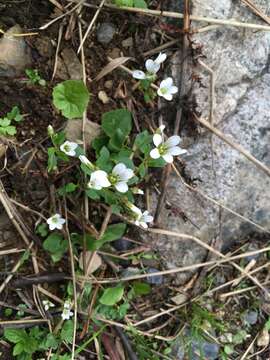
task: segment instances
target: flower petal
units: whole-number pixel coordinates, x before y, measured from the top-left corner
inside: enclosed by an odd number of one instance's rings
[[[172,94],[168,93],[166,93],[162,95],[166,100],[171,101],[173,98]]]
[[[141,80],[146,78],[146,75],[143,71],[139,70],[134,70],[132,73],[133,78]]]
[[[173,161],[173,156],[172,155],[167,153],[167,154],[162,155],[162,158],[168,163],[172,163]]]
[[[147,61],[146,59],[145,66],[148,72],[152,74],[156,74],[159,70],[160,68],[160,64],[150,59],[148,59]]]
[[[125,171],[127,168],[125,164],[121,163],[120,163],[116,165],[115,165],[112,171],[112,174],[118,176],[124,172],[125,172]]]
[[[170,77],[167,78],[162,81],[161,80],[160,87],[161,88],[170,88],[173,84],[173,79]]]
[[[178,87],[176,86],[171,86],[170,89],[170,93],[172,94],[176,94],[178,91]]]
[[[169,148],[167,151],[167,153],[172,155],[174,156],[181,155],[187,153],[187,150],[183,149],[182,148],[178,146],[176,146]]]
[[[126,182],[122,181],[120,182],[119,182],[114,185],[117,191],[119,191],[121,193],[126,193],[128,190],[128,186]]]
[[[153,142],[156,147],[157,147],[161,144],[163,139],[161,135],[162,134],[155,133],[153,136]]]
[[[140,220],[139,225],[146,229],[148,228],[148,226],[146,222],[141,221]]]
[[[166,59],[167,57],[166,53],[159,53],[159,54],[155,60],[155,62],[159,64],[163,63]]]
[[[164,146],[165,144],[165,146],[170,148],[171,147],[177,146],[180,143],[181,139],[178,135],[174,135],[172,136],[166,140]]]
[[[150,153],[150,157],[154,159],[156,159],[160,158],[160,154],[158,149],[156,148],[154,149],[152,149]]]

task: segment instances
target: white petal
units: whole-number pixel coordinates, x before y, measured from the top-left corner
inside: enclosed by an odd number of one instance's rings
[[[139,70],[134,70],[132,74],[133,78],[141,80],[146,78],[146,75],[143,71]]]
[[[56,229],[55,228],[55,225],[50,223],[49,225],[49,229],[52,230]]]
[[[118,182],[118,183],[114,185],[117,190],[118,191],[122,193],[126,193],[128,190],[128,186],[126,182],[122,181],[123,182]]]
[[[150,153],[150,157],[154,159],[156,159],[160,158],[160,154],[158,149],[156,148],[154,149],[152,149]]]
[[[134,205],[130,203],[129,207],[131,210],[133,212],[139,216],[140,218],[142,215],[142,213],[140,209]]]
[[[102,170],[97,170],[95,173],[96,178],[98,182],[101,185],[99,186],[105,187],[109,187],[111,185],[108,179],[108,176],[106,172]]]
[[[168,147],[172,147],[176,146],[180,143],[181,139],[178,135],[174,135],[172,136],[166,140],[164,145]]]
[[[157,133],[156,132],[153,136],[153,142],[156,147],[157,147],[161,144],[163,139],[161,135]]]
[[[171,101],[173,98],[172,94],[168,93],[166,93],[160,96],[163,96],[166,100]]]
[[[122,163],[120,163],[115,166],[114,167],[112,171],[113,175],[119,176],[121,174],[127,169],[126,165]]]
[[[187,153],[187,150],[183,149],[178,146],[176,146],[169,148],[167,151],[167,153],[172,155],[174,156],[181,155]]]
[[[147,223],[149,223],[153,221],[154,220],[153,216],[149,215],[149,212],[147,211],[145,211],[142,216],[142,220]]]
[[[146,222],[141,221],[140,220],[139,225],[146,229],[148,228],[148,226]]]
[[[169,90],[170,93],[172,94],[176,94],[178,91],[178,87],[176,86],[171,86]]]
[[[80,155],[79,158],[82,163],[87,166],[92,167],[92,164],[85,155]]]
[[[158,57],[155,59],[155,62],[159,64],[163,63],[166,59],[167,57],[166,53],[159,53]]]
[[[167,78],[162,81],[161,80],[160,87],[161,88],[167,88],[167,89],[171,87],[173,84],[173,79],[170,77]]]
[[[165,154],[162,156],[164,160],[168,163],[172,163],[173,161],[173,156],[169,154]]]
[[[152,74],[156,74],[159,70],[160,68],[160,64],[150,59],[148,59],[145,64],[145,66],[148,72]]]

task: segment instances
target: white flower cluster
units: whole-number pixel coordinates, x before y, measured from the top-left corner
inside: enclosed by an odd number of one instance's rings
[[[186,153],[187,151],[179,146],[178,146],[181,140],[180,136],[175,135],[170,137],[165,141],[163,132],[165,127],[164,125],[161,125],[157,130],[153,137],[153,142],[156,147],[150,151],[150,157],[154,159],[157,159],[161,157],[168,163],[172,163],[173,161],[173,156],[181,155]]]
[[[64,303],[63,310],[61,316],[63,320],[68,320],[73,316],[73,312],[71,310],[71,305],[70,301],[65,301]]]
[[[167,56],[165,53],[160,53],[156,59],[154,60],[150,59],[146,60],[145,64],[146,72],[144,72],[140,70],[134,70],[132,74],[133,78],[140,80],[148,80],[153,81],[156,79],[156,75],[159,70],[162,63],[166,60]],[[157,94],[162,97],[169,101],[171,101],[173,97],[173,94],[177,94],[178,90],[177,86],[173,85],[173,80],[170,76],[162,81],[161,82],[157,91]]]

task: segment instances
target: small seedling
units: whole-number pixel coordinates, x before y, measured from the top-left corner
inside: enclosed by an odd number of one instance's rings
[[[35,85],[37,84],[41,86],[46,86],[46,80],[42,78],[39,74],[37,69],[26,69],[25,72],[28,78],[28,83]]]
[[[12,136],[16,134],[17,130],[15,125],[10,125],[15,122],[18,123],[22,121],[23,120],[23,116],[20,113],[20,111],[18,107],[16,106],[14,106],[11,111],[6,114],[3,118],[0,118],[0,135],[8,136],[8,135]]]

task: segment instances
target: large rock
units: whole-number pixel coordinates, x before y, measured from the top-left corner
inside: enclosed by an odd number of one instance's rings
[[[203,46],[204,62],[216,72],[216,107],[214,120],[218,129],[243,147],[270,168],[270,80],[269,67],[270,45],[270,32],[260,32],[236,28],[220,27],[220,28],[194,36],[194,40]],[[270,179],[260,170],[239,153],[213,136],[213,154],[211,148],[211,139],[208,131],[202,130],[198,138],[194,139],[182,134],[184,143],[189,144],[188,153],[184,158],[187,164],[186,173],[193,178],[199,179],[197,184],[203,192],[220,201],[237,212],[270,230]],[[212,204],[186,188],[177,177],[172,176],[169,183],[167,200],[175,207],[183,211],[189,220],[185,221],[179,216],[179,212],[164,209],[160,217],[163,227],[173,231],[194,235],[209,244],[216,238],[222,240],[223,248],[228,248],[235,242],[256,234],[259,230],[254,226],[238,218],[232,214]],[[207,252],[199,246],[188,240],[181,241],[172,237],[160,236],[154,238],[153,242],[161,252],[168,268],[190,265],[204,260]],[[248,22],[261,23],[260,19],[253,15],[242,3],[229,0],[193,0],[193,14],[210,17],[225,18],[232,18]],[[202,67],[195,70],[200,73],[205,88],[195,88],[194,93],[203,116],[207,118],[209,111],[209,75]],[[183,283],[190,277],[190,273],[183,273],[177,277],[179,283]],[[263,11],[267,8],[268,0],[256,1]],[[179,69],[175,70],[174,77],[179,73]],[[180,64],[178,52],[176,63]],[[203,24],[192,24],[197,27]]]
[[[30,50],[23,37],[15,37],[14,34],[18,34],[22,33],[22,29],[19,25],[15,25],[7,31],[4,35],[0,40],[0,77],[15,77],[22,74],[25,69],[31,64]]]

